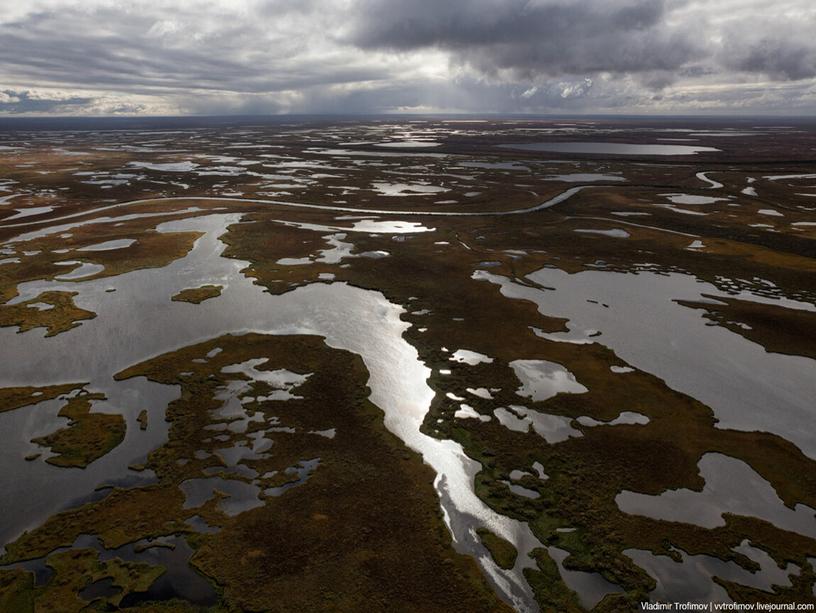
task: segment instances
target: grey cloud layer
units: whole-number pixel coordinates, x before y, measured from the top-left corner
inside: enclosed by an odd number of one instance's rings
[[[397,110],[488,112],[641,111],[719,110],[738,105],[747,109],[816,112],[816,38],[816,9],[810,0],[779,0],[772,6],[758,0],[198,0],[182,3],[158,0],[129,4],[107,0],[30,0],[28,4],[0,0],[0,60],[0,113],[144,113],[385,112]]]
[[[816,76],[816,44],[812,35],[816,30],[816,13],[805,0],[800,10],[781,15],[771,2],[762,11],[755,8],[731,13],[725,27],[711,26],[706,17],[717,14],[719,2],[708,1],[704,9],[684,18],[677,13],[691,3],[685,0],[614,0],[573,2],[564,0],[416,0],[408,3],[397,0],[364,0],[351,39],[359,46],[403,51],[431,46],[452,51],[459,60],[487,72],[509,69],[524,77],[605,72],[640,73],[659,71],[705,71],[704,64],[713,62],[731,70],[765,74],[776,79],[801,79]]]
[[[816,18],[812,17],[801,22],[787,19],[770,18],[763,21],[761,27],[748,32],[746,24],[734,25],[725,31],[725,41],[718,58],[726,68],[742,71],[763,73],[780,80],[797,80],[816,76],[816,43],[813,36],[816,31]]]
[[[567,73],[634,72],[653,70],[673,70],[703,56],[704,52],[685,28],[671,27],[666,24],[666,3],[661,0],[608,0],[604,2],[531,2],[527,0],[419,0],[412,2],[398,2],[394,0],[365,0],[352,40],[360,46],[403,50],[432,46],[455,51],[461,59],[486,71],[511,69],[527,77],[540,74],[559,75]]]
[[[72,82],[88,87],[127,87],[139,92],[182,86],[193,88],[253,92],[303,88],[318,84],[367,80],[385,76],[375,69],[349,66],[344,62],[327,57],[318,63],[302,63],[291,57],[299,44],[298,40],[268,40],[266,23],[280,20],[294,3],[279,3],[274,14],[261,19],[238,19],[228,10],[219,12],[224,19],[215,28],[202,22],[193,12],[167,11],[167,21],[159,11],[126,12],[114,7],[99,7],[91,12],[78,8],[32,14],[25,21],[3,25],[1,32],[5,51],[0,54],[0,70],[5,78],[24,78],[54,82]]]

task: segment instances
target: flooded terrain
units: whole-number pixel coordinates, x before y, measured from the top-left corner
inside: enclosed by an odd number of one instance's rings
[[[698,120],[591,121],[297,120],[276,121],[122,123],[112,128],[6,121],[0,145],[0,610],[289,611],[298,610],[634,611],[645,602],[816,602],[816,174],[816,125]]]

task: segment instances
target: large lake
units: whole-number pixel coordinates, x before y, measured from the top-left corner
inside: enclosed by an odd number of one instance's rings
[[[705,152],[717,152],[721,150],[711,147],[683,145],[623,143],[611,142],[539,142],[535,143],[503,144],[499,147],[520,150],[596,154],[629,155],[662,155],[666,156],[689,155]]]

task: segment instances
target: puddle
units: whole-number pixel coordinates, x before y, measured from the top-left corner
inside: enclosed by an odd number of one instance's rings
[[[662,203],[657,203],[652,206],[666,209],[674,212],[688,215],[699,216],[705,216],[708,214],[703,212],[694,210],[685,209],[668,204]]]
[[[441,145],[441,143],[430,141],[407,140],[405,141],[400,141],[377,143],[374,146],[389,148],[412,148],[433,147],[437,147]]]
[[[562,342],[574,344],[591,344],[595,342],[595,338],[601,333],[597,330],[591,329],[586,330],[575,328],[571,321],[566,324],[568,331],[548,333],[532,326],[531,329],[536,336],[555,342]]]
[[[449,359],[451,361],[462,363],[473,366],[483,363],[492,363],[494,360],[490,357],[474,351],[464,349],[460,349],[453,353]]]
[[[263,506],[264,502],[259,497],[260,487],[246,482],[232,479],[225,479],[217,477],[189,479],[179,485],[185,496],[184,509],[192,509],[200,507],[216,496],[216,492],[228,496],[219,500],[218,508],[227,515],[231,517],[251,509]]]
[[[582,433],[571,426],[572,418],[534,411],[522,406],[512,405],[508,408],[500,407],[494,410],[494,414],[501,424],[510,430],[520,432],[529,432],[530,428],[549,444],[555,444],[566,440],[571,437],[582,437]]]
[[[322,232],[328,232],[332,233],[341,232],[356,232],[372,234],[406,234],[430,232],[435,231],[435,228],[430,228],[425,226],[418,222],[364,219],[356,222],[351,227],[339,226],[332,226],[316,224],[293,222],[278,222],[284,225]]]
[[[190,161],[171,163],[152,163],[146,162],[134,161],[132,162],[128,162],[128,166],[139,169],[152,170],[164,172],[190,172],[198,168],[198,165]]]
[[[73,261],[71,262],[62,262],[59,264],[72,265],[80,264],[75,269],[68,273],[55,276],[56,280],[61,281],[78,280],[95,275],[103,271],[104,271],[104,266],[97,264]]]
[[[626,178],[616,175],[610,175],[595,173],[570,173],[568,174],[551,175],[544,178],[547,180],[572,183],[595,182],[625,182]]]
[[[296,477],[296,479],[277,487],[268,488],[264,491],[264,495],[274,497],[282,495],[287,490],[302,484],[307,480],[311,473],[316,470],[320,462],[319,458],[301,461],[296,466],[285,469],[284,473],[291,477]]]
[[[528,166],[515,162],[463,162],[458,165],[467,168],[487,169],[508,170],[514,170],[528,172],[531,170]]]
[[[416,196],[441,193],[449,191],[447,188],[417,183],[397,183],[373,182],[372,186],[377,193],[384,196],[393,197]]]
[[[185,522],[198,533],[203,534],[213,534],[219,532],[220,528],[215,526],[211,526],[201,517],[197,515],[185,519]]]
[[[23,209],[15,209],[17,213],[2,220],[4,222],[47,213],[52,211],[56,208],[52,206],[45,206],[41,207],[34,207]]]
[[[623,238],[625,239],[631,237],[630,233],[622,229],[599,230],[597,229],[578,229],[574,230],[577,233],[601,235],[614,238]]]
[[[318,431],[310,431],[310,433],[316,435],[331,439],[335,438],[337,432],[336,428],[327,429]]]
[[[646,416],[639,413],[626,411],[619,414],[619,416],[609,421],[600,421],[588,416],[584,416],[578,417],[576,421],[580,424],[587,427],[607,426],[626,425],[647,425],[651,420]]]
[[[486,422],[491,420],[490,415],[483,415],[479,413],[471,406],[466,404],[461,404],[459,409],[454,414],[454,418],[465,419],[478,419],[479,421]]]
[[[109,577],[94,582],[79,591],[79,595],[82,599],[90,602],[98,598],[105,598],[113,596],[121,592],[121,588],[113,585],[113,579]]]
[[[506,481],[499,481],[508,487],[513,494],[520,496],[524,498],[532,499],[536,499],[540,498],[540,493],[534,490]]]
[[[788,174],[786,175],[781,175],[765,176],[764,179],[772,181],[790,180],[809,179],[816,179],[816,174]]]
[[[232,396],[243,395],[250,391],[250,383],[255,382],[264,383],[275,389],[270,395],[256,397],[255,401],[280,400],[286,400],[302,398],[292,393],[294,389],[303,384],[312,373],[300,374],[283,369],[269,370],[260,370],[256,368],[268,362],[268,358],[249,359],[242,363],[221,368],[221,372],[225,374],[243,374],[247,381],[234,381],[230,391]],[[218,414],[225,416],[222,412]]]
[[[517,360],[509,363],[523,385],[516,391],[519,396],[530,398],[534,401],[544,401],[555,396],[560,393],[566,393],[579,394],[588,392],[588,389],[576,381],[575,376],[561,365],[556,363],[542,360]]]
[[[726,198],[722,198],[676,193],[678,194],[661,194],[670,200],[673,204],[690,205],[702,205],[711,204],[729,200]]]
[[[76,250],[82,252],[105,251],[123,249],[133,245],[136,241],[136,239],[117,239],[80,248]]]
[[[491,392],[486,388],[466,388],[467,392],[475,396],[485,399],[493,399]]]
[[[332,264],[336,264],[347,258],[361,258],[378,259],[384,257],[388,257],[389,253],[385,251],[374,251],[358,253],[353,253],[354,245],[343,240],[348,236],[343,233],[339,233],[326,236],[324,238],[331,248],[322,250],[316,257],[288,258],[282,258],[277,261],[278,264],[285,265],[307,265],[318,262]]]

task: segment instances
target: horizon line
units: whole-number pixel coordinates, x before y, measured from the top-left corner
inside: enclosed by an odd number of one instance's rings
[[[0,121],[11,120],[41,120],[45,119],[64,120],[86,120],[103,119],[107,120],[150,119],[205,119],[209,118],[228,119],[252,118],[257,119],[272,119],[294,117],[328,117],[351,118],[389,117],[456,118],[577,118],[685,118],[698,119],[702,118],[733,119],[767,118],[780,119],[816,119],[816,113],[793,114],[755,113],[737,114],[727,111],[721,112],[691,113],[686,112],[670,113],[617,113],[603,112],[581,113],[572,112],[534,113],[490,112],[371,112],[367,113],[343,112],[246,113],[164,114],[61,115],[51,114],[22,114],[0,113]]]

